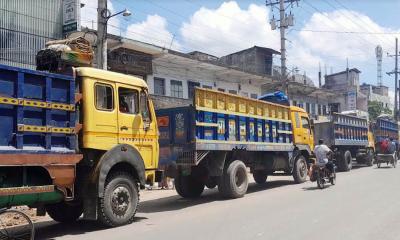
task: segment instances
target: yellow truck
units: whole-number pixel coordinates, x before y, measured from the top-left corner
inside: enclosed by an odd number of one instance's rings
[[[175,177],[176,192],[184,198],[194,198],[201,195],[205,187],[212,188],[218,186],[219,191],[224,197],[235,198],[244,196],[248,187],[247,167],[251,171],[256,182],[263,185],[266,181],[267,176],[279,171],[292,175],[296,184],[306,181],[308,167],[314,146],[314,141],[312,128],[308,114],[301,108],[293,106],[286,106],[207,89],[196,88],[193,104],[189,106],[157,110],[157,118],[160,135],[160,165],[165,169],[177,169],[166,173],[171,177]]]
[[[0,162],[0,208],[21,205],[27,205],[38,208],[38,214],[48,213],[54,220],[61,222],[73,222],[83,214],[84,219],[97,220],[107,226],[117,226],[132,222],[139,202],[139,188],[143,189],[146,184],[151,184],[161,176],[157,170],[159,152],[157,122],[152,102],[149,98],[147,84],[139,78],[92,68],[74,68],[74,76],[69,76],[42,72],[0,65]]]

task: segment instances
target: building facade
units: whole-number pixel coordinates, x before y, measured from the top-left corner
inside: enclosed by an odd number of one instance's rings
[[[382,106],[388,108],[392,110],[394,109],[394,103],[390,100],[389,93],[389,88],[385,86],[377,86],[369,84],[364,83],[360,86],[360,90],[363,94],[367,96],[368,101],[376,101],[382,103]]]
[[[322,87],[336,93],[335,101],[330,104],[331,110],[336,112],[351,111],[357,110],[365,112],[369,111],[368,110],[368,98],[364,93],[360,91],[360,81],[359,74],[362,72],[356,68],[348,69],[344,71],[339,72],[328,75],[325,76],[325,85]]]
[[[63,38],[62,27],[62,0],[11,0],[0,0],[0,64],[20,67],[34,69],[36,64],[36,53],[44,47],[47,41]]]

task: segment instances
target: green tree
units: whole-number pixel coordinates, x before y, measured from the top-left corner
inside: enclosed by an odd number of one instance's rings
[[[379,115],[384,114],[392,114],[392,109],[391,111],[388,107],[384,107],[383,104],[383,103],[376,101],[368,101],[368,110],[370,121],[375,121]]]

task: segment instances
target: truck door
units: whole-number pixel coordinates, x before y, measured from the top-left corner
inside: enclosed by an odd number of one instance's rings
[[[310,123],[309,119],[307,115],[307,114],[299,112],[294,112],[294,116],[295,122],[293,129],[294,139],[295,144],[305,145],[309,145],[312,150],[314,141]]]
[[[152,126],[147,113],[151,111],[143,111],[141,108],[141,104],[140,100],[144,101],[147,100],[147,94],[145,100],[143,100],[141,89],[136,87],[122,84],[117,84],[118,100],[118,143],[123,143],[135,146],[139,151],[144,161],[146,169],[156,167],[154,157],[153,150],[155,131],[155,125]]]

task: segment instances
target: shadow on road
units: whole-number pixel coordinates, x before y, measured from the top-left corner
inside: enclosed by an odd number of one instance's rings
[[[317,186],[305,187],[301,188],[305,191],[313,191],[322,190],[332,187],[332,185],[330,184],[326,184],[328,185],[325,185],[324,189],[321,189]]]
[[[57,223],[53,221],[41,222],[35,224],[35,239],[42,240],[48,240],[67,235],[84,235],[85,233],[98,231],[108,229],[103,227],[98,223],[94,221],[90,221],[80,220],[80,221],[73,223],[68,224],[64,223]],[[139,222],[148,218],[142,217],[135,217],[134,222]]]
[[[231,199],[223,199],[218,193],[217,189],[207,189],[200,198],[194,199],[185,199],[177,195],[157,199],[141,202],[138,211],[140,213],[153,213],[178,210],[202,204],[218,201],[228,201]],[[83,234],[90,232],[100,231],[106,229],[95,222],[82,220],[75,223],[67,224],[56,223],[53,221],[42,222],[35,225],[36,231],[36,239],[55,239],[55,238],[67,235],[82,235],[82,239],[84,239]],[[270,181],[263,185],[254,183],[250,183],[248,188],[247,195],[253,194],[262,191],[294,184],[293,180],[277,180],[275,181]],[[136,217],[135,222],[141,221],[148,218],[143,217]]]
[[[231,199],[225,199],[221,197],[216,189],[209,189],[204,192],[202,196],[196,199],[185,199],[177,195],[172,196],[148,201],[141,203],[138,212],[145,213],[154,213],[159,212],[172,211],[194,206],[201,204],[206,204],[211,202],[220,201],[228,201]],[[258,192],[283,186],[288,185],[294,184],[293,180],[278,180],[276,181],[270,181],[263,185],[261,185],[254,183],[250,183],[248,188],[247,195]]]

